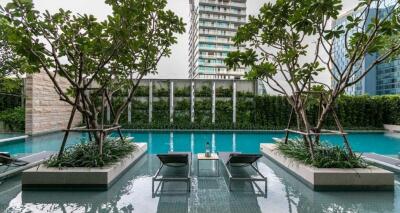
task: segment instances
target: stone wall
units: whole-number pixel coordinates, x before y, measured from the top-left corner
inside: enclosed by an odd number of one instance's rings
[[[27,76],[25,84],[26,103],[25,122],[25,133],[31,135],[59,131],[66,128],[72,108],[72,106],[67,103],[60,100],[59,96],[56,92],[52,82],[45,72],[39,73]],[[65,79],[61,77],[56,78],[62,89],[68,88],[69,82]],[[75,116],[73,124],[75,126],[82,122],[81,114],[78,111]]]

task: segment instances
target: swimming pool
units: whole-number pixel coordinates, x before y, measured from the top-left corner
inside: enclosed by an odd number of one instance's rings
[[[283,132],[227,132],[223,131],[207,132],[198,131],[194,132],[182,131],[169,132],[151,131],[125,131],[124,136],[134,137],[136,142],[144,142],[148,143],[148,154],[166,153],[170,151],[182,152],[190,151],[194,153],[204,152],[205,144],[209,142],[214,152],[227,151],[239,151],[245,153],[259,153],[259,143],[273,143],[272,137],[284,137]],[[358,152],[373,152],[386,155],[398,155],[400,152],[400,134],[381,133],[353,133],[349,134],[349,140],[354,150]],[[47,135],[31,137],[24,139],[14,141],[4,144],[0,144],[0,151],[10,152],[15,155],[45,151],[58,151],[63,135],[61,132]],[[67,146],[79,143],[86,138],[85,134],[74,133],[70,135]],[[342,139],[337,136],[327,136],[322,139],[334,144],[342,144]]]
[[[283,133],[275,132],[156,132],[124,132],[128,136],[133,136],[137,142],[147,142],[150,155],[146,155],[142,158],[122,176],[108,191],[100,192],[21,191],[21,177],[17,176],[6,181],[0,185],[0,212],[150,212],[163,212],[167,213],[188,212],[229,212],[236,213],[247,212],[251,213],[272,212],[280,213],[293,212],[307,213],[332,212],[384,212],[393,213],[400,212],[400,175],[395,175],[395,192],[315,192],[274,163],[265,158],[259,159],[258,168],[268,179],[266,196],[262,195],[256,186],[248,183],[233,183],[234,191],[229,191],[226,180],[227,174],[221,169],[221,177],[198,177],[195,169],[197,161],[193,160],[192,171],[192,189],[190,193],[186,193],[185,183],[168,183],[161,189],[163,193],[153,198],[151,192],[152,177],[156,172],[160,164],[156,156],[151,154],[173,151],[182,151],[203,152],[205,143],[210,142],[213,146],[214,151],[240,151],[248,153],[258,152],[260,143],[272,143],[272,137],[283,137]],[[371,152],[393,155],[400,151],[400,140],[397,135],[393,135],[381,133],[351,133],[349,137],[354,149],[358,151]],[[0,150],[8,151],[14,154],[37,152],[45,150],[57,151],[60,145],[61,133],[56,133],[0,145]],[[81,134],[72,134],[67,145],[79,143],[85,136]],[[341,143],[340,138],[334,137],[328,137],[332,143]],[[214,173],[216,168],[210,165],[210,172]],[[263,189],[262,182],[259,187]]]

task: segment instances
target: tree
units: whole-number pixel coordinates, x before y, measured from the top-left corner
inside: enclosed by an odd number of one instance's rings
[[[141,79],[148,74],[157,72],[157,65],[160,59],[170,55],[170,47],[176,43],[176,33],[184,33],[184,22],[171,11],[165,9],[167,0],[106,0],[107,4],[111,6],[113,13],[104,21],[97,20],[93,15],[77,14],[61,9],[56,13],[52,14],[48,11],[41,13],[35,9],[31,0],[14,0],[0,9],[1,24],[0,29],[5,36],[5,40],[17,56],[25,58],[29,67],[23,67],[32,70],[45,72],[51,80],[61,100],[73,106],[72,116],[76,110],[82,113],[88,129],[103,129],[101,114],[107,101],[114,92],[122,89],[128,91],[128,97],[118,109],[112,109],[114,116],[113,125],[117,127],[121,115],[133,97]],[[66,91],[62,89],[57,80],[57,75],[67,79],[71,86]],[[96,133],[94,137],[99,146],[105,135]],[[70,121],[68,129],[72,126]],[[100,96],[104,97],[99,101]]]
[[[253,68],[247,74],[247,78],[255,78],[264,80],[272,90],[286,97],[293,109],[297,119],[297,129],[307,134],[314,133],[320,133],[326,121],[328,114],[333,112],[336,100],[349,87],[357,83],[377,65],[397,53],[400,48],[400,42],[392,37],[399,36],[400,25],[398,20],[399,16],[399,1],[388,7],[383,0],[361,0],[354,10],[360,12],[355,16],[348,15],[346,24],[330,29],[329,24],[332,20],[337,19],[342,6],[341,0],[318,1],[310,0],[289,1],[277,0],[276,3],[267,3],[261,8],[259,16],[250,16],[248,23],[239,29],[234,39],[235,45],[250,44],[246,51],[231,52],[225,62],[230,68],[235,68],[241,64]],[[307,115],[305,103],[310,93],[317,90],[323,91],[327,94],[321,102],[321,111],[315,126],[311,125]],[[339,39],[343,39],[345,43],[347,63],[340,67],[333,57],[334,45]],[[370,66],[360,72],[360,63],[370,53],[375,52],[380,49],[385,49]],[[334,83],[332,87],[316,80],[317,74],[327,70],[331,75]],[[313,145],[319,143],[319,136],[314,138],[304,137],[305,142],[309,144],[311,153]],[[353,153],[346,140],[346,144],[351,155]],[[341,132],[344,132],[339,122],[338,126]],[[312,60],[306,60],[308,56],[312,56]]]

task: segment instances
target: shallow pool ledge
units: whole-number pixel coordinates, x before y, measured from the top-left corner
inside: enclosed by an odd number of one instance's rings
[[[260,149],[264,156],[272,161],[284,169],[315,191],[394,191],[394,173],[377,167],[371,166],[364,169],[360,168],[354,169],[335,169],[317,168],[309,166],[295,160],[286,157],[277,149],[275,144],[260,144]]]
[[[138,147],[133,153],[124,158],[120,162],[100,168],[50,168],[44,165],[27,170],[22,173],[22,190],[57,190],[64,191],[75,190],[79,191],[92,190],[107,190],[122,175],[146,153],[147,149],[147,143],[135,143]]]

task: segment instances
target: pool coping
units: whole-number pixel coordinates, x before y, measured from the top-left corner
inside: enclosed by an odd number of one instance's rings
[[[25,139],[29,137],[28,135],[23,135],[21,136],[12,137],[10,138],[0,139],[0,144],[5,143],[6,143],[16,140]]]

